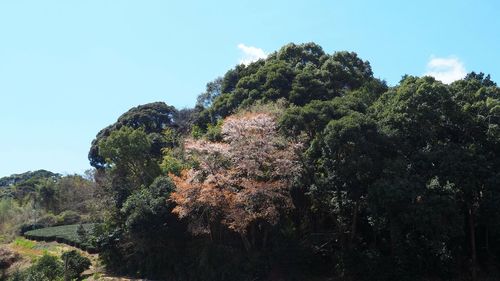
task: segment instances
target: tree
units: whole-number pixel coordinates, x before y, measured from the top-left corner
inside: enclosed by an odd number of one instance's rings
[[[76,232],[78,239],[80,243],[83,243],[87,241],[87,232],[84,227],[82,223],[80,223],[77,228]]]
[[[357,98],[351,95],[348,96],[340,97],[325,101],[315,100],[301,107],[296,106],[286,109],[284,113],[279,120],[280,126],[287,134],[294,136],[298,136],[303,133],[307,135],[309,141],[312,141],[317,134],[322,132],[331,120],[335,120],[354,112],[366,113],[367,105]]]
[[[223,81],[222,77],[219,77],[214,80],[206,84],[206,88],[205,92],[204,92],[197,97],[197,106],[204,107],[204,108],[209,107],[212,105],[214,99],[218,97],[222,92],[222,85]]]
[[[293,207],[289,192],[293,179],[300,174],[301,168],[298,152],[302,145],[287,141],[278,135],[275,117],[265,113],[254,113],[248,112],[226,118],[222,125],[223,142],[211,142],[203,140],[187,140],[185,146],[186,151],[199,162],[196,168],[183,172],[181,176],[170,175],[178,189],[170,196],[177,205],[173,211],[182,218],[187,217],[192,232],[213,234],[218,223],[240,234],[247,250],[255,246],[258,227],[263,233],[262,244],[265,248],[269,227],[278,223],[281,211],[287,211]]]
[[[105,139],[99,141],[99,150],[107,165],[115,176],[115,180],[124,182],[122,183],[131,188],[149,185],[159,173],[159,166],[155,160],[151,155],[151,147],[153,143],[143,128],[135,129],[126,126],[114,131]],[[121,188],[125,188],[125,186],[121,185],[116,187]]]
[[[271,102],[283,98],[293,104],[302,106],[314,100],[329,100],[336,97],[343,96],[354,90],[360,90],[365,95],[374,99],[387,89],[386,83],[374,78],[369,62],[361,60],[354,52],[337,52],[331,55],[326,54],[318,44],[308,43],[298,45],[292,43],[284,46],[276,52],[271,54],[264,60],[260,60],[245,67],[241,65],[227,72],[222,79],[220,89],[220,94],[211,102],[211,106],[200,112],[199,119],[214,123],[220,118],[226,117],[234,113],[238,110],[250,106],[259,101]]]
[[[50,179],[54,180],[60,178],[62,175],[45,170],[38,170],[31,172],[31,171],[20,174],[15,174],[5,177],[0,178],[0,187],[6,187],[16,185],[21,185],[24,183],[31,182],[44,179]]]
[[[172,212],[174,205],[168,198],[175,187],[170,178],[166,177],[160,176],[148,187],[136,191],[130,195],[121,210],[121,214],[125,219],[123,228],[124,234],[122,241],[129,241],[125,244],[120,246],[128,258],[127,262],[127,266],[129,270],[137,272],[143,275],[160,279],[164,279],[166,275],[172,274],[172,269],[177,261],[171,257],[175,256],[180,259],[182,254],[184,234],[186,231],[185,227]]]
[[[37,189],[36,190],[40,203],[40,205],[44,210],[49,211],[57,211],[57,204],[58,196],[54,181],[52,180],[45,180],[36,185]]]
[[[64,280],[67,281],[73,280],[79,278],[84,271],[89,268],[91,264],[90,260],[86,257],[82,256],[79,252],[75,250],[70,250],[72,251],[64,252],[61,256],[61,258],[64,263]]]
[[[63,211],[72,210],[81,213],[86,213],[90,211],[91,207],[95,200],[94,195],[95,191],[96,191],[94,182],[79,175],[67,175],[58,180],[55,186],[58,196],[58,210]]]
[[[135,107],[120,116],[116,122],[100,131],[92,142],[88,157],[92,166],[98,169],[103,169],[106,163],[105,156],[102,155],[99,149],[99,146],[101,142],[106,140],[113,132],[119,130],[123,127],[129,127],[135,129],[142,128],[146,134],[150,137],[152,143],[150,147],[151,156],[159,158],[161,157],[161,150],[164,146],[161,134],[166,127],[175,127],[174,118],[178,111],[173,107],[161,102],[156,102]]]
[[[353,245],[357,236],[357,231],[359,223],[359,215],[362,211],[362,206],[366,205],[364,201],[368,190],[378,178],[381,172],[384,153],[386,155],[384,139],[378,130],[375,122],[365,115],[355,112],[336,120],[331,120],[320,137],[313,142],[308,152],[308,157],[315,168],[315,184],[311,191],[315,201],[325,206],[330,214],[333,214],[336,219],[337,232],[342,250]]]
[[[455,82],[451,85],[453,96],[460,109],[460,118],[457,123],[461,136],[450,149],[443,154],[444,161],[441,168],[448,179],[456,183],[458,188],[458,199],[461,203],[466,217],[470,249],[472,278],[476,281],[478,264],[478,253],[482,254],[476,243],[484,243],[485,255],[487,260],[491,259],[489,241],[490,229],[495,229],[495,225],[490,218],[496,216],[499,210],[491,205],[491,200],[497,196],[499,176],[498,171],[499,164],[498,157],[500,141],[500,90],[487,74],[485,78],[483,73],[476,74],[472,72],[463,80]],[[483,239],[477,237],[477,232],[482,230],[485,234]],[[479,215],[489,213],[484,218]]]
[[[32,281],[47,281],[60,280],[63,274],[63,264],[59,261],[57,257],[45,254],[37,260],[32,266],[28,268],[25,278],[25,280]]]
[[[152,236],[156,236],[154,231],[159,231],[165,223],[165,220],[170,214],[172,207],[169,202],[164,199],[169,197],[174,188],[172,181],[166,177],[158,177],[148,188],[139,190],[133,193],[126,201],[121,211],[126,218],[125,223],[126,230],[132,235],[140,239],[143,239]]]
[[[308,63],[319,67],[321,61],[325,59],[325,54],[321,46],[311,42],[308,43],[300,44],[299,45],[292,43],[287,44],[281,48],[277,53],[272,55],[272,57],[276,56],[277,59],[285,61],[291,65],[296,68],[305,67]]]
[[[454,254],[459,253],[462,246],[468,249],[472,279],[476,280],[478,263],[477,230],[478,215],[482,209],[484,194],[492,194],[498,173],[496,172],[498,139],[494,137],[496,119],[493,109],[499,92],[489,82],[484,87],[482,78],[471,75],[466,80],[455,82],[450,87],[436,81],[432,77],[417,78],[408,76],[402,81],[400,86],[383,95],[372,109],[382,130],[397,146],[396,150],[399,159],[409,167],[417,182],[424,180],[428,182],[435,178],[446,184],[440,186],[448,186],[454,196],[454,200],[463,216],[465,235],[455,237],[463,241],[462,245],[453,245],[448,241],[444,242]],[[423,183],[416,187],[416,196],[423,196]],[[436,236],[427,238],[432,241]],[[392,231],[395,234],[402,231]]]

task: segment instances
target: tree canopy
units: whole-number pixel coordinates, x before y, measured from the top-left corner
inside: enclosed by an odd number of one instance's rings
[[[352,90],[364,89],[376,97],[387,89],[385,83],[373,77],[373,73],[369,62],[361,60],[355,52],[337,52],[331,55],[325,53],[319,45],[312,43],[301,44],[297,45],[292,43],[283,47],[278,51],[273,53],[266,59],[255,62],[246,67],[241,65],[227,72],[224,76],[207,85],[207,92],[200,96],[198,100],[205,100],[208,93],[213,93],[212,89],[217,88],[216,95],[210,95],[210,103],[206,103],[207,107],[201,114],[205,121],[212,121],[217,118],[222,118],[236,112],[237,109],[247,106],[259,101],[271,102],[282,98],[294,104],[302,106],[314,100],[328,100],[344,95]],[[216,88],[212,85],[221,85]]]
[[[431,77],[404,76],[397,86],[388,87],[385,82],[375,78],[369,62],[362,60],[356,53],[343,51],[328,54],[316,43],[295,44],[290,43],[263,59],[247,65],[238,65],[207,84],[204,92],[199,95],[195,108],[178,111],[162,103],[155,103],[131,109],[114,124],[102,130],[94,141],[89,155],[92,165],[103,170],[97,174],[112,203],[101,245],[105,262],[111,267],[123,269],[122,264],[128,264],[143,274],[152,276],[161,272],[198,280],[204,275],[217,280],[262,280],[285,267],[289,273],[285,279],[296,273],[304,279],[317,275],[349,280],[450,280],[464,274],[474,281],[494,275],[493,263],[500,256],[499,199],[500,90],[487,74],[471,72],[463,79],[447,85]],[[178,262],[167,258],[170,269],[162,271],[156,262],[139,257],[152,249],[153,241],[162,241],[164,248],[178,255]],[[219,264],[232,264],[239,271],[226,272]],[[178,264],[188,264],[192,270],[188,272],[177,269]],[[180,246],[188,249],[185,254],[179,254]]]
[[[488,74],[472,72],[462,79],[446,85],[432,77],[404,76],[398,84],[390,87],[375,77],[370,64],[353,52],[341,51],[328,54],[316,43],[295,44],[290,43],[263,59],[247,65],[238,65],[206,84],[206,90],[200,94],[194,108],[178,110],[162,101],[131,108],[113,124],[100,131],[90,148],[89,159],[94,168],[93,180],[45,173],[30,186],[30,174],[1,179],[0,183],[14,190],[22,185],[37,196],[10,196],[0,203],[0,210],[21,209],[30,204],[54,213],[79,209],[83,214],[98,209],[95,216],[102,223],[92,236],[103,263],[110,270],[146,278],[182,280],[458,280],[498,280],[500,248],[500,89]],[[89,196],[78,197],[74,190],[91,190],[96,204],[77,204],[78,199],[87,203]],[[0,217],[5,222],[12,217],[12,211],[4,211]]]
[[[112,132],[119,130],[123,127],[129,127],[135,129],[142,128],[146,134],[148,134],[152,142],[150,150],[153,156],[160,157],[161,155],[161,149],[165,144],[161,136],[162,132],[167,128],[171,128],[175,127],[175,119],[177,112],[175,108],[162,102],[156,102],[147,104],[135,107],[120,116],[115,123],[101,130],[93,141],[89,153],[90,164],[96,168],[102,168],[105,164],[105,157],[102,156],[99,151],[99,143],[103,140],[110,136]]]

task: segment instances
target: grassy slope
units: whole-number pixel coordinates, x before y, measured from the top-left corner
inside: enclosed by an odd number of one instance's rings
[[[12,251],[17,253],[21,256],[21,260],[12,265],[9,269],[7,273],[10,274],[17,270],[21,270],[28,267],[38,258],[45,254],[47,254],[59,257],[64,252],[76,249],[83,255],[89,258],[92,264],[91,268],[84,273],[85,278],[82,280],[89,281],[131,281],[133,280],[140,281],[140,279],[135,279],[119,276],[111,276],[106,273],[104,267],[100,264],[99,259],[97,254],[90,254],[68,245],[55,242],[35,241],[28,240],[24,238],[18,237],[12,243],[1,245],[2,247],[6,247]]]
[[[18,254],[22,258],[15,263],[8,269],[7,274],[10,274],[17,270],[22,270],[28,267],[37,259],[46,254],[60,257],[62,253],[72,250],[77,248],[55,242],[40,242],[28,240],[21,237],[19,237],[9,244],[1,245]],[[91,271],[89,273],[94,274],[99,267],[98,256],[96,255],[92,255],[77,249],[81,254],[89,258],[92,263]]]

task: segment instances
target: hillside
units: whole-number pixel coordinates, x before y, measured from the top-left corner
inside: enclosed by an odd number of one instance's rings
[[[480,72],[470,72],[462,79],[446,84],[433,78],[404,75],[397,85],[391,86],[376,77],[370,63],[353,52],[341,51],[328,54],[316,43],[290,44],[253,63],[238,65],[207,84],[206,90],[200,94],[194,108],[178,109],[162,101],[133,107],[97,133],[90,146],[88,157],[93,169],[87,176],[63,176],[42,171],[3,178],[2,182],[16,192],[0,201],[0,225],[5,241],[12,240],[21,231],[42,227],[49,231],[75,229],[75,225],[95,223],[96,227],[87,233],[90,246],[99,251],[99,263],[113,274],[160,280],[249,280],[403,280],[407,281],[440,280],[495,280],[499,276],[500,240],[500,89],[490,76]],[[27,233],[52,236],[42,229]],[[41,181],[35,174],[45,175]],[[34,176],[36,183],[28,184]]]
[[[84,256],[90,259],[92,263],[89,269],[82,273],[83,280],[90,281],[125,281],[134,280],[141,281],[138,279],[134,279],[123,276],[115,276],[107,274],[99,261],[98,254],[89,254],[66,244],[62,244],[55,242],[37,242],[20,239],[17,240],[7,245],[3,245],[0,251],[13,253],[9,255],[17,256],[15,261],[6,272],[6,275],[12,275],[14,272],[28,268],[33,262],[33,260],[41,257],[45,254],[53,255],[59,257],[60,257],[62,253],[73,250],[79,251]]]
[[[0,178],[0,188],[5,187],[16,185],[21,185],[38,180],[43,179],[55,179],[60,177],[61,175],[48,171],[44,170],[38,170],[36,171],[30,171],[20,174],[15,174],[8,176]]]

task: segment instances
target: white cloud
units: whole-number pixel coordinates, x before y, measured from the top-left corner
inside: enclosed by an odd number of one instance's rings
[[[427,64],[427,72],[424,74],[427,76],[432,76],[438,80],[442,81],[444,83],[448,84],[454,81],[459,80],[465,77],[467,73],[465,68],[462,62],[457,58],[453,57],[445,58],[435,57],[431,57],[430,61]]]
[[[244,44],[240,43],[237,47],[243,52],[243,56],[240,60],[239,63],[246,65],[247,65],[260,59],[268,57],[267,56],[267,54],[263,51],[265,50],[252,46],[248,46]]]

